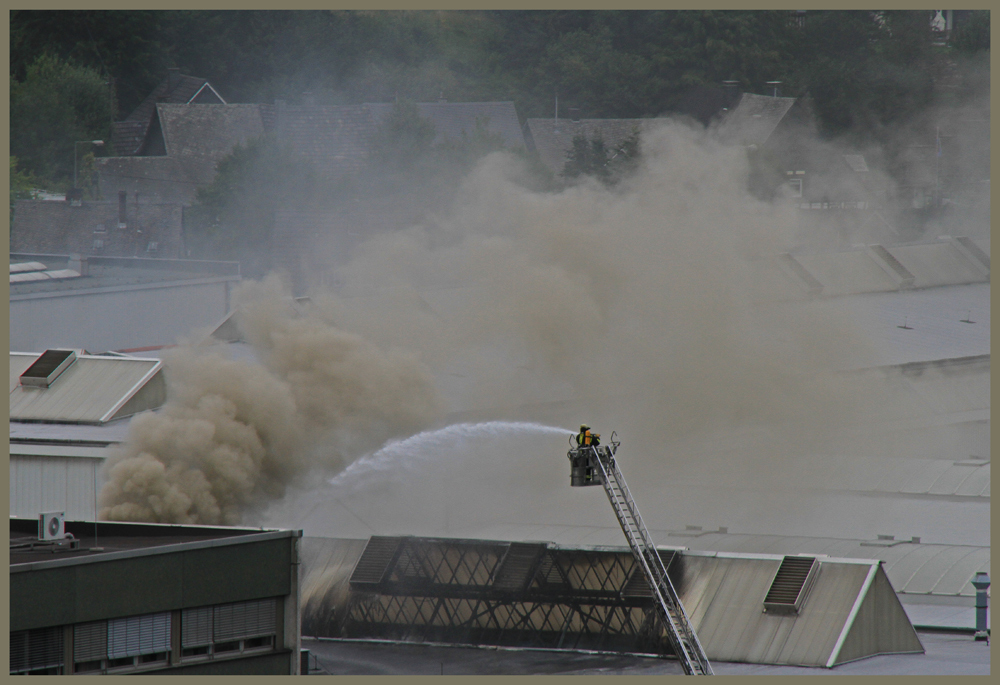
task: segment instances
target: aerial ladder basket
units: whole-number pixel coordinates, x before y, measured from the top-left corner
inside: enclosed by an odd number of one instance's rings
[[[634,557],[651,589],[656,609],[667,631],[668,638],[686,674],[691,675],[714,675],[711,666],[668,575],[665,567],[650,537],[615,459],[619,444],[613,432],[609,445],[572,446],[567,455],[571,465],[571,485],[575,487],[602,485],[614,510]]]

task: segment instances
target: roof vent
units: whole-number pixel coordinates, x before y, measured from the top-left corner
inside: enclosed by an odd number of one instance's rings
[[[814,557],[804,556],[785,556],[773,580],[764,600],[764,611],[770,613],[798,613],[811,582],[815,575],[818,564]]]
[[[46,350],[20,377],[20,385],[44,388],[48,388],[56,378],[76,360],[76,353],[72,350]]]

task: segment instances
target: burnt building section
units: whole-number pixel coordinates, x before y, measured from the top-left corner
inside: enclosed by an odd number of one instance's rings
[[[38,519],[10,519],[10,674],[123,674],[144,673],[260,675],[298,674],[299,670],[298,590],[297,561],[301,531],[82,521],[64,521],[59,513],[45,515],[44,531]]]
[[[621,547],[562,547],[543,542],[520,543],[483,540],[373,536],[362,549],[358,541],[309,539],[304,561],[302,634],[323,637],[615,652],[672,656],[666,632],[654,608],[652,593],[629,550]],[[923,648],[878,560],[836,559],[820,555],[796,556],[695,552],[682,548],[657,548],[710,660],[828,667],[877,654],[923,652]]]

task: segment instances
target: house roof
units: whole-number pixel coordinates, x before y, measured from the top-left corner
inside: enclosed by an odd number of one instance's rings
[[[717,129],[718,137],[725,142],[747,146],[753,145],[760,146],[765,143],[795,102],[795,98],[777,97],[744,93],[736,107],[723,118]]]
[[[217,165],[233,148],[263,134],[264,130],[258,106],[250,104],[160,104],[156,108],[164,138],[167,157],[177,159],[188,180],[198,184],[208,184],[214,179]]]
[[[583,119],[576,121],[567,119],[533,118],[526,121],[531,142],[544,164],[557,175],[562,172],[568,151],[572,148],[572,140],[579,135],[583,135],[590,139],[600,137],[608,147],[616,147],[637,132],[641,133],[667,120],[658,118],[636,119]]]
[[[46,254],[70,254],[118,256],[131,256],[138,254],[177,258],[183,255],[182,205],[177,203],[126,202],[126,230],[119,226],[119,204],[115,202],[84,202],[79,207],[63,202],[27,200],[19,200],[15,204],[10,230],[10,249],[15,252]]]
[[[159,103],[170,103],[187,104],[193,102],[205,103],[210,102],[225,104],[225,102],[204,78],[171,73],[147,96],[125,120],[113,124],[112,142],[117,156],[137,155],[142,147]]]
[[[10,386],[9,401],[10,420],[100,424],[160,406],[165,399],[165,389],[160,372],[162,364],[161,360],[130,357],[117,357],[81,354],[45,388],[31,387],[20,384],[19,377],[41,354],[35,353],[10,352]]]
[[[356,171],[362,167],[368,158],[369,140],[374,130],[374,121],[368,105],[260,105],[262,119],[273,120],[274,129],[280,141],[289,145],[294,151],[310,160],[321,174],[334,178]]]
[[[441,143],[448,140],[461,141],[463,134],[471,135],[475,130],[477,120],[483,123],[490,132],[497,134],[502,138],[505,147],[516,148],[526,148],[524,137],[513,102],[459,102],[417,103],[417,108],[421,116],[434,122],[436,134],[435,143]],[[376,125],[380,124],[390,113],[394,105],[390,103],[368,103]]]

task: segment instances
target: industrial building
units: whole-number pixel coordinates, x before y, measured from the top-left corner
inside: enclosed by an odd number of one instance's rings
[[[15,518],[10,519],[10,674],[131,674],[138,673],[268,675],[299,673],[298,550],[301,531],[60,520],[49,516],[42,532],[39,519]]]
[[[100,486],[100,471],[111,447],[125,440],[129,420],[134,415],[157,408],[165,402],[166,390],[161,360],[117,355],[90,355],[78,350],[51,350],[44,353],[10,352],[9,387],[10,432],[9,437],[9,471],[10,515],[32,518],[43,512],[60,511],[74,520],[93,520],[96,516],[96,496]]]
[[[229,311],[231,290],[241,281],[239,263],[195,260],[12,253],[10,257],[10,349],[29,352],[61,347],[84,349],[96,353],[172,345],[198,327],[211,326]]]
[[[549,544],[401,537],[372,537],[352,565],[348,556],[359,548],[353,541],[329,541],[311,554],[318,562],[304,582],[308,589],[303,608],[303,633],[314,636],[656,654],[672,654],[661,623],[653,610],[652,594],[629,549],[620,547],[567,548]],[[877,654],[920,653],[924,650],[878,560],[799,555],[787,556],[658,548],[693,624],[711,660],[830,667]],[[309,592],[323,586],[325,593]]]

